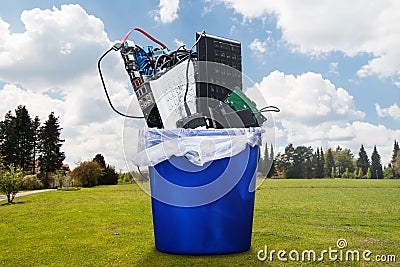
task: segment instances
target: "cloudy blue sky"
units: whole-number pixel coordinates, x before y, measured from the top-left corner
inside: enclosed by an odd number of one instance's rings
[[[181,43],[193,45],[196,31],[204,30],[209,33],[238,40],[242,42],[243,72],[259,85],[268,103],[280,107],[282,112],[274,116],[276,124],[276,150],[281,150],[288,144],[330,147],[340,146],[350,148],[355,155],[363,143],[369,155],[376,144],[384,165],[389,163],[394,139],[400,140],[400,11],[400,2],[396,0],[350,1],[339,0],[305,1],[288,0],[284,1],[257,0],[253,1],[236,0],[198,1],[161,0],[139,1],[116,0],[112,1],[46,1],[19,0],[15,1],[3,1],[0,11],[0,116],[20,104],[26,105],[32,116],[38,115],[43,122],[52,110],[60,118],[68,163],[73,166],[76,162],[93,158],[96,153],[103,153],[107,162],[121,169],[126,169],[122,149],[123,119],[111,112],[103,95],[96,67],[99,56],[115,42],[120,40],[131,27],[141,27],[174,49]],[[113,100],[123,110],[134,97],[130,94],[129,81],[118,54],[114,53],[104,63]],[[133,39],[137,44],[150,45],[149,41],[138,34],[133,34]]]

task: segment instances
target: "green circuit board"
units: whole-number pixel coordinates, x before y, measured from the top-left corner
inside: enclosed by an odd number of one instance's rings
[[[244,94],[239,90],[233,90],[225,100],[224,103],[230,106],[235,110],[238,111],[243,110],[247,110],[249,109],[253,114],[255,122],[259,116],[263,116],[258,109],[257,109],[255,104]]]

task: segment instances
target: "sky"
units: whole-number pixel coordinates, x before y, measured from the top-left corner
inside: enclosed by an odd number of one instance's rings
[[[208,33],[240,41],[242,45],[243,72],[258,85],[268,104],[278,106],[282,111],[275,115],[275,151],[282,151],[289,144],[328,148],[350,148],[356,157],[362,143],[370,157],[375,144],[382,158],[382,165],[389,164],[395,139],[400,140],[400,11],[400,1],[394,0],[337,0],[305,1],[287,0],[278,1],[260,0],[201,0],[197,1],[161,0],[140,1],[116,0],[112,1],[68,0],[46,1],[19,0],[3,2],[0,12],[0,117],[1,121],[8,110],[15,110],[18,105],[25,105],[33,118],[37,114],[43,123],[52,111],[59,117],[65,142],[62,148],[66,154],[66,161],[72,168],[79,162],[92,159],[98,153],[103,154],[107,163],[115,166],[117,170],[126,170],[122,138],[124,119],[111,111],[105,98],[97,71],[97,59],[133,27],[140,27],[173,49],[184,43],[189,48],[195,41],[195,32],[204,30]],[[125,110],[135,99],[119,55],[115,52],[104,60],[103,69],[113,102],[121,110]],[[130,39],[141,46],[152,45],[151,41],[134,32]]]

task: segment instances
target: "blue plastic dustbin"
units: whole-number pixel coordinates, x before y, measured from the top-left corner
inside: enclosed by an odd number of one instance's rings
[[[173,156],[149,168],[150,181],[152,200],[152,209],[155,244],[157,250],[168,253],[199,255],[236,253],[246,251],[251,247],[251,240],[255,190],[255,183],[259,151],[258,145],[252,146],[247,144],[244,150],[234,156],[218,159],[201,166],[197,166],[184,157]]]

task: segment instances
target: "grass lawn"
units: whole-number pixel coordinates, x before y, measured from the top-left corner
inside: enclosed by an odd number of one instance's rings
[[[214,256],[185,256],[164,254],[155,250],[154,246],[150,197],[134,184],[103,186],[77,191],[54,191],[17,198],[12,206],[0,201],[0,266],[249,266],[298,266],[400,266],[400,180],[378,180],[314,179],[312,180],[266,180],[256,194],[252,246],[250,251],[238,254]],[[397,263],[357,262],[329,262],[327,254],[324,262],[281,262],[276,258],[262,262],[257,259],[257,252],[267,244],[268,250],[284,250],[288,253],[292,251],[315,250],[320,255],[321,250],[335,249],[338,238],[347,239],[347,250],[371,251],[371,261],[377,255],[395,255]]]

